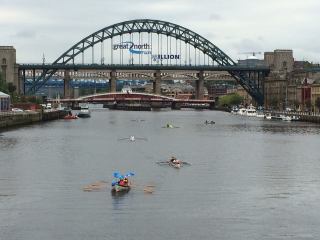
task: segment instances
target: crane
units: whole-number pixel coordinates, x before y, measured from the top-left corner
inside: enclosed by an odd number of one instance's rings
[[[257,52],[254,51],[250,52],[243,52],[239,54],[252,54],[252,56],[256,56],[256,54],[262,54],[262,52]]]

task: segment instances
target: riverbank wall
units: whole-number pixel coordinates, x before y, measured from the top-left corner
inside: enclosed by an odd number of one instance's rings
[[[292,112],[274,111],[267,111],[267,113],[270,113],[272,115],[282,115],[291,116],[295,116],[299,118],[299,121],[308,122],[316,123],[320,123],[320,115],[318,114],[306,112]]]
[[[4,129],[6,128],[37,123],[44,121],[54,120],[63,118],[67,113],[68,112],[58,110],[57,111],[53,111],[45,112],[40,111],[18,112],[1,112],[0,115],[0,129]]]

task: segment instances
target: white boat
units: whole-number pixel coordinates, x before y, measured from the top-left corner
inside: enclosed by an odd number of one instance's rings
[[[280,116],[283,121],[290,121],[293,119],[289,116],[281,115]]]
[[[291,117],[291,121],[299,121],[300,119],[300,117],[295,115],[294,115],[292,116]]]
[[[77,116],[81,118],[87,118],[91,117],[91,113],[88,106],[82,106],[80,110],[80,111]]]
[[[241,115],[246,115],[247,111],[247,109],[245,108],[241,108],[238,110],[238,114]]]
[[[232,114],[238,114],[239,109],[237,107],[233,107],[231,111]]]
[[[272,115],[269,113],[267,113],[264,117],[265,119],[270,120],[272,119]]]
[[[252,116],[256,116],[257,114],[256,109],[254,108],[249,108],[247,109],[246,110],[246,115],[252,117]]]

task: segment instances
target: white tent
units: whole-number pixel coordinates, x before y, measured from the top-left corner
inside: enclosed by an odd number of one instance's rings
[[[0,112],[5,111],[9,111],[10,107],[10,95],[6,94],[2,92],[0,92]]]

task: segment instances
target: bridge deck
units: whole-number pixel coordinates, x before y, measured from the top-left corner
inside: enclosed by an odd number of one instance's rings
[[[137,64],[131,65],[123,65],[111,64],[107,65],[93,64],[65,64],[67,65],[61,64],[19,64],[18,66],[19,70],[31,70],[35,69],[48,70],[52,69],[53,70],[108,70],[112,71],[113,70],[132,70],[130,71],[137,70],[167,70],[180,71],[178,70],[187,71],[256,71],[269,72],[270,68],[266,66],[258,66],[254,67],[248,66],[240,66],[236,65],[228,66],[219,66],[199,65],[195,66],[185,65],[159,65],[155,64],[149,65],[150,64],[138,65]]]

